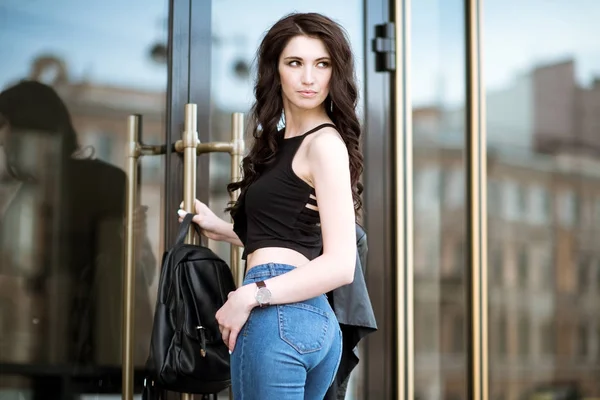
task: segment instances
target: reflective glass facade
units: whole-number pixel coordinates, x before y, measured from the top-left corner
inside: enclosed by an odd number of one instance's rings
[[[126,196],[127,116],[142,114],[144,143],[161,144],[181,138],[184,103],[198,103],[199,134],[204,142],[231,139],[231,113],[250,111],[256,47],[266,28],[291,11],[319,11],[339,21],[347,30],[357,62],[365,167],[364,222],[370,240],[366,277],[379,329],[355,349],[361,361],[349,380],[346,399],[600,399],[600,253],[598,246],[600,215],[600,62],[594,34],[600,11],[598,1],[492,0],[288,1],[195,0],[54,2],[5,0],[0,7],[0,54],[7,55],[0,67],[0,91],[17,89],[0,109],[0,399],[120,398],[121,386],[125,200]],[[140,394],[157,289],[161,255],[171,242],[183,185],[180,160],[176,156],[140,158],[139,204],[134,217],[136,235],[133,364],[136,397]],[[225,153],[199,156],[198,195],[219,212],[229,200],[225,187],[230,175],[230,159]],[[377,25],[393,21],[397,38],[389,43],[396,69],[378,70],[373,49]],[[209,246],[229,260],[229,246],[210,241]],[[40,82],[45,86],[14,86],[25,80]]]

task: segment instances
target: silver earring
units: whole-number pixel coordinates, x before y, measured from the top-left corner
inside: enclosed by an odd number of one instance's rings
[[[331,100],[330,103],[330,111],[333,112],[333,100]]]

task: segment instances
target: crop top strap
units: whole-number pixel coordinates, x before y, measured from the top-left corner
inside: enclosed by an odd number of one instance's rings
[[[282,139],[286,142],[303,141],[304,138],[309,135],[326,127],[331,127],[337,130],[337,128],[334,124],[330,123],[323,123],[311,129],[303,134],[294,137],[288,138],[284,138],[285,131],[282,132]]]
[[[322,129],[326,127],[331,127],[337,130],[337,128],[334,124],[330,123],[323,123],[310,130],[303,135],[301,136],[306,136],[317,131]]]

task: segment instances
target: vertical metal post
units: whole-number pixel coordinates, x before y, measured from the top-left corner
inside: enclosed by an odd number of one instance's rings
[[[409,400],[414,399],[414,359],[413,332],[414,328],[413,307],[414,302],[413,277],[413,194],[412,185],[413,179],[412,156],[412,107],[410,91],[410,55],[411,27],[410,0],[394,0],[394,7],[396,66],[393,77],[394,135],[394,153],[393,157],[394,169],[395,205],[395,258],[394,263],[396,270],[396,308],[397,312],[396,327],[397,342],[396,349],[396,391],[398,399]]]
[[[244,149],[244,113],[232,113],[232,139],[231,162],[231,182],[236,182],[240,180],[241,174],[241,165]],[[235,282],[237,287],[241,286],[244,278],[244,272],[240,264],[240,248],[235,245],[231,245],[231,267]],[[230,199],[233,201],[237,200],[240,191],[235,192],[230,192]]]
[[[197,104],[185,104],[185,117],[183,137],[182,137],[184,157],[184,174],[183,178],[184,182],[184,210],[189,213],[194,213],[194,201],[196,197],[197,161],[197,146],[199,142],[197,128]],[[186,243],[194,243],[196,240],[193,227],[191,227],[186,238]]]
[[[468,319],[469,323],[468,346],[468,368],[469,398],[484,400],[488,400],[488,356],[487,337],[488,333],[487,316],[487,224],[486,195],[487,187],[485,115],[485,100],[482,73],[482,12],[483,0],[467,0],[466,5],[466,33],[467,49],[466,53],[467,79],[466,107],[467,113],[466,139],[467,147],[466,167],[467,175],[467,211],[468,267],[467,276],[468,294]]]
[[[128,179],[126,200],[125,265],[123,277],[123,304],[122,327],[122,388],[124,400],[133,400],[133,348],[134,326],[135,269],[135,245],[134,222],[135,209],[137,202],[137,191],[138,171],[137,166],[139,155],[139,144],[141,133],[141,115],[130,115],[128,119],[128,142],[127,146],[128,156]]]
[[[197,161],[197,146],[199,142],[197,127],[197,104],[185,104],[185,111],[184,131],[182,136],[184,159],[184,174],[183,178],[184,182],[184,210],[189,213],[195,213],[194,206],[194,201],[196,197]],[[195,232],[192,226],[190,226],[185,242],[191,244],[195,243],[200,239],[195,237]],[[193,394],[182,393],[180,397],[183,400],[193,400]]]

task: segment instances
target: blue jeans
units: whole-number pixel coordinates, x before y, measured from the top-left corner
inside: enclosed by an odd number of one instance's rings
[[[342,348],[342,340],[340,326],[325,294],[302,302],[254,309],[239,335],[231,359],[231,372],[234,400],[322,400],[333,381],[340,363]],[[245,285],[289,272],[295,267],[289,265],[270,263],[256,266],[249,270],[243,284]]]

